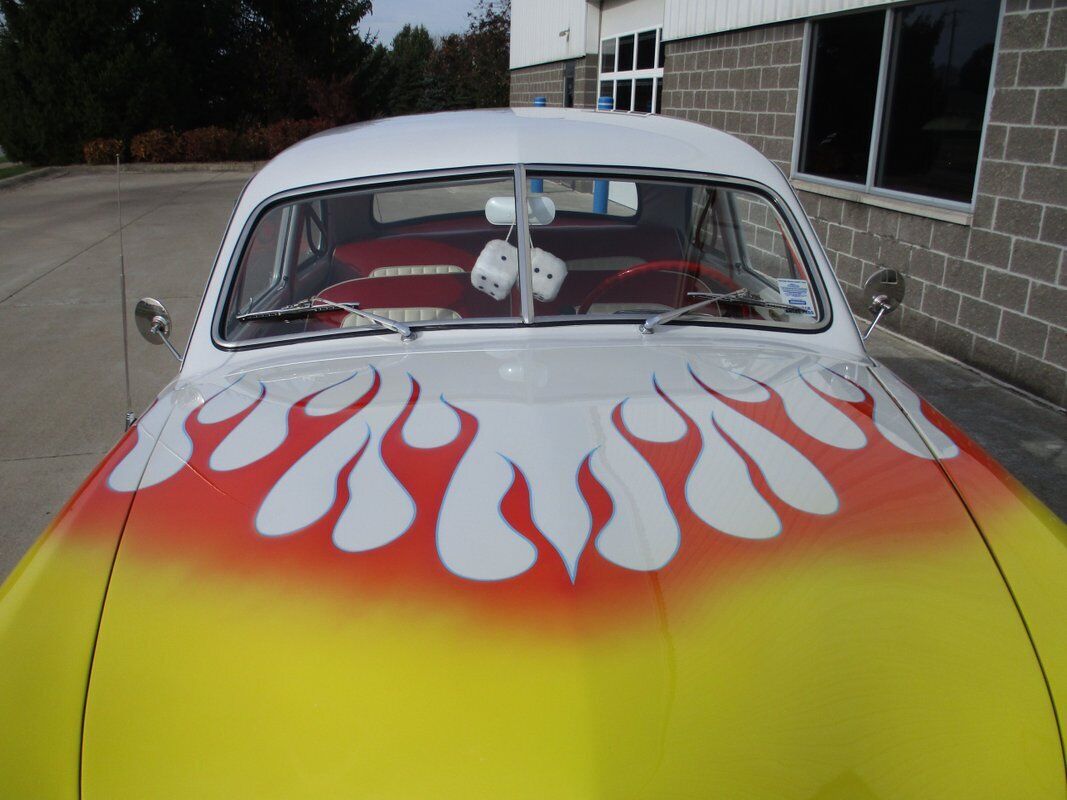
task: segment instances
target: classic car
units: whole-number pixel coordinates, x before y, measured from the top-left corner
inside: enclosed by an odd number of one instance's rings
[[[575,110],[524,109],[465,112],[382,120],[321,133],[285,151],[252,177],[236,203],[183,356],[171,340],[167,309],[149,298],[136,305],[141,332],[181,356],[179,373],[101,463],[0,590],[0,796],[7,798],[1064,798],[1063,714],[1067,712],[1067,536],[1064,525],[956,428],[870,355],[825,253],[785,175],[752,148],[727,134],[680,120]],[[876,321],[900,302],[905,276],[886,269],[870,276]]]

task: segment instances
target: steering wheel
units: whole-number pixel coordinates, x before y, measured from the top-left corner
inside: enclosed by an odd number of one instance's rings
[[[578,306],[578,314],[587,314],[591,306],[601,297],[611,290],[626,282],[642,275],[666,272],[683,273],[706,284],[710,281],[723,291],[735,291],[742,288],[734,279],[719,269],[711,266],[685,260],[675,260],[671,259],[646,262],[623,270],[607,277],[591,290]]]

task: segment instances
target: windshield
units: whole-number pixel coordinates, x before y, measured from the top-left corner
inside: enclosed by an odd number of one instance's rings
[[[530,172],[526,187],[528,234],[516,224],[515,181],[510,172],[456,180],[418,181],[324,194],[275,205],[260,216],[249,233],[231,282],[220,329],[224,340],[237,343],[273,337],[392,331],[483,323],[516,325],[534,321],[642,321],[657,314],[661,323],[733,322],[800,329],[819,324],[817,290],[789,228],[771,199],[755,191],[723,183]],[[662,314],[695,305],[685,313]],[[524,284],[531,288],[524,304]]]
[[[705,295],[727,295],[748,303],[711,303],[684,316],[684,320],[741,320],[809,327],[817,323],[814,286],[787,225],[769,199],[755,192],[723,184],[654,180],[628,180],[546,174],[533,177],[534,188],[553,200],[557,211],[551,223],[531,228],[534,311],[540,317],[578,315],[646,316],[689,306]],[[803,309],[804,314],[786,314],[779,308],[759,306],[759,301]]]

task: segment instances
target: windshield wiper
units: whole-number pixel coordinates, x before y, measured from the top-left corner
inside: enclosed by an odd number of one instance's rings
[[[236,319],[241,322],[274,319],[285,319],[302,317],[317,313],[340,310],[353,314],[378,326],[393,331],[400,335],[402,341],[407,342],[415,339],[415,334],[408,324],[362,310],[357,303],[345,303],[314,297],[290,305],[269,310],[237,314]]]
[[[639,331],[644,334],[654,333],[656,327],[692,312],[714,303],[723,303],[740,304],[777,310],[789,313],[809,313],[804,309],[785,304],[768,301],[750,294],[747,289],[741,289],[727,293],[688,292],[686,296],[702,298],[696,302],[686,306],[669,310],[647,318],[639,327]]]
[[[703,299],[689,305],[665,311],[647,318],[644,322],[640,324],[638,330],[643,334],[649,334],[654,333],[656,327],[696,310],[716,302],[740,298],[747,290],[742,289],[733,292],[716,294],[689,292],[688,296],[699,296]]]
[[[746,290],[740,290],[740,296],[733,296],[739,293],[732,293],[728,296],[716,298],[716,301],[741,304],[763,308],[768,308],[794,314],[809,314],[807,309],[783,303],[769,301],[751,294]],[[694,292],[688,292],[688,296],[703,297],[711,297],[710,293]]]

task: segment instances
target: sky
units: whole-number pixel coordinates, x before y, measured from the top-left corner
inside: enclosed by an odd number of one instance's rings
[[[462,31],[467,28],[467,12],[474,8],[477,0],[374,0],[373,4],[374,12],[363,19],[360,25],[362,31],[377,34],[380,42],[388,46],[394,36],[405,24],[423,24],[433,36]]]

